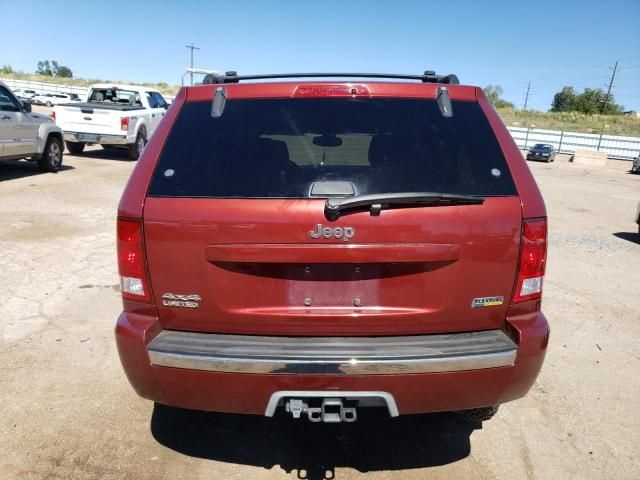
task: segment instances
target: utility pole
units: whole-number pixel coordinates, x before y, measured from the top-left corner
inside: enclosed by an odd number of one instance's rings
[[[195,46],[192,41],[190,44],[185,46],[185,47],[190,49],[191,50],[190,55],[190,68],[193,69],[194,65],[194,50],[200,50],[200,48],[196,46]],[[190,83],[192,87],[193,85],[193,72],[190,72]]]
[[[606,94],[602,109],[602,114],[604,114],[609,101],[611,91],[615,77],[617,70],[618,65],[618,61],[616,61],[614,67],[610,81],[608,87],[607,94]]]
[[[526,92],[525,103],[524,101],[524,106],[523,110],[525,110],[526,112],[528,101],[528,100],[530,92],[530,82],[529,80]]]

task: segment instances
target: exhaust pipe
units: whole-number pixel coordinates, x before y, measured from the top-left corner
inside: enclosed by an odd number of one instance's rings
[[[302,414],[306,414],[309,421],[315,423],[339,423],[343,422],[350,423],[357,421],[357,413],[355,407],[344,407],[342,398],[324,398],[320,407],[309,407],[307,403],[301,399],[291,399],[285,403],[285,410],[291,414],[296,419],[301,418]]]

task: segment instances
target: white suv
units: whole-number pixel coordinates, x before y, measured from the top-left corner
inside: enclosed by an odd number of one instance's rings
[[[23,89],[17,88],[13,90],[13,92],[20,100],[30,100],[37,95],[36,91],[32,89]]]
[[[48,116],[31,112],[31,105],[21,103],[4,83],[0,82],[0,160],[28,159],[37,162],[41,171],[56,172],[61,168],[63,155],[62,140],[62,131]]]

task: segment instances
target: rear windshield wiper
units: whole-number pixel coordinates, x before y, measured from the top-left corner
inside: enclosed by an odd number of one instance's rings
[[[372,216],[379,215],[381,210],[392,208],[422,206],[474,205],[483,204],[485,199],[481,196],[464,195],[429,192],[405,192],[403,193],[392,193],[361,195],[352,197],[332,198],[327,199],[325,204],[324,211],[326,218],[330,220],[336,220],[343,212],[347,211],[369,209]]]

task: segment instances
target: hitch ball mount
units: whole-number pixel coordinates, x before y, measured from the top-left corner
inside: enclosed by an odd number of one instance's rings
[[[357,421],[357,413],[355,407],[344,407],[342,398],[324,398],[320,407],[309,407],[308,403],[301,399],[289,399],[285,405],[285,410],[292,415],[293,419],[299,419],[303,414],[307,415],[308,420],[314,423],[339,423],[343,422],[350,423]]]

